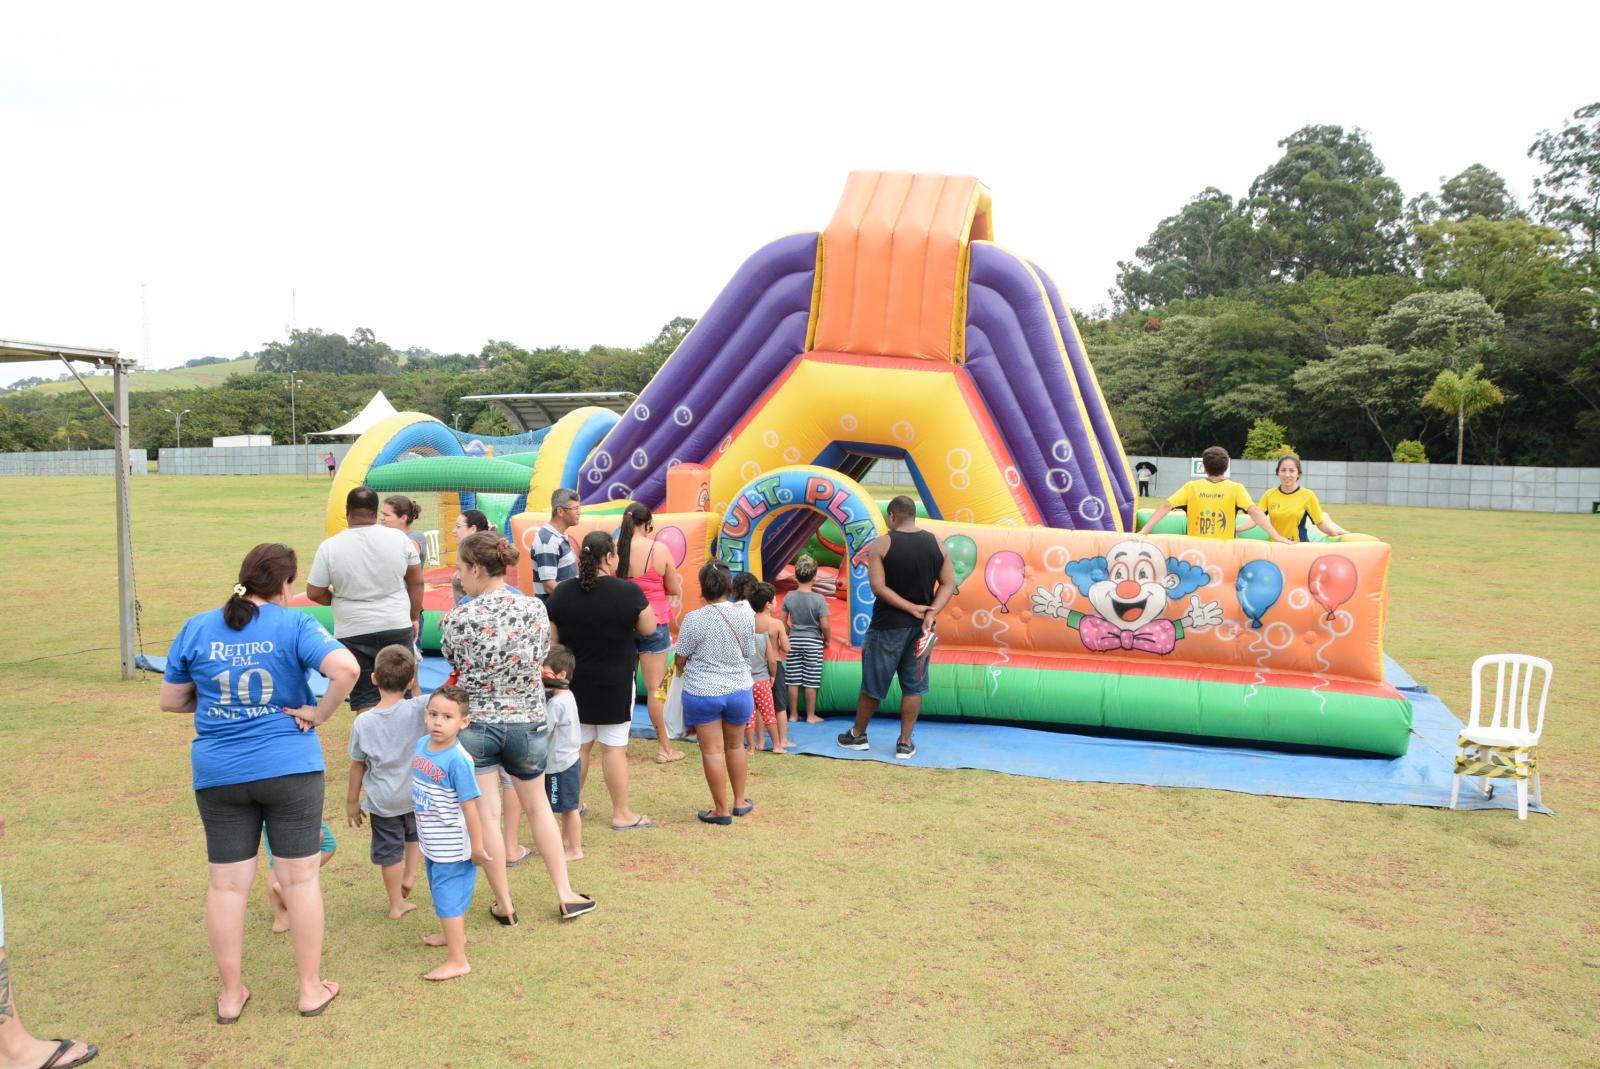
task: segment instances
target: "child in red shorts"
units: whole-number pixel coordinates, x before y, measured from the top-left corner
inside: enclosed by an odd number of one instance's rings
[[[761,750],[764,734],[771,737],[773,754],[787,754],[787,717],[777,717],[773,695],[773,676],[778,664],[788,653],[787,633],[782,624],[771,614],[777,592],[771,584],[761,583],[752,588],[747,601],[754,613],[757,644],[756,658],[752,662],[752,690],[755,707],[747,732],[747,739],[752,750]]]

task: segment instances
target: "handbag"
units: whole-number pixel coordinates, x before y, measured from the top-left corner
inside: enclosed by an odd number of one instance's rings
[[[669,674],[670,683],[664,706],[664,719],[667,726],[667,731],[669,739],[682,739],[687,737],[684,723],[683,704],[684,685],[682,673],[674,671]]]

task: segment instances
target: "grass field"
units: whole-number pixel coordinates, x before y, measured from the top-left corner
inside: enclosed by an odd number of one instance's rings
[[[1395,547],[1389,651],[1460,714],[1468,707],[1468,665],[1481,652],[1519,650],[1547,655],[1557,667],[1541,762],[1552,818],[1267,798],[1221,792],[1090,784],[769,755],[754,760],[755,816],[726,831],[693,820],[705,792],[696,761],[661,768],[633,747],[634,803],[659,824],[650,833],[610,834],[600,784],[573,884],[601,901],[596,915],[563,927],[536,862],[512,874],[524,923],[502,930],[484,916],[482,887],[468,926],[474,974],[442,988],[423,984],[428,910],[389,923],[362,832],[336,827],[343,846],[324,876],[329,932],[324,974],[345,984],[341,1000],[316,1021],[296,1017],[289,945],[270,934],[263,892],[245,950],[253,1001],[237,1028],[213,1025],[214,978],[200,917],[206,878],[201,830],[188,786],[189,720],[156,711],[157,680],[117,681],[112,489],[108,479],[0,479],[0,536],[8,575],[0,714],[8,834],[1,846],[11,962],[25,1019],[41,1034],[90,1038],[113,1066],[1153,1066],[1600,1066],[1600,797],[1594,707],[1600,664],[1583,614],[1600,601],[1600,518],[1344,506],[1341,523],[1388,537]],[[136,561],[146,647],[160,653],[184,618],[223,600],[243,551],[259,540],[296,544],[306,567],[317,542],[325,485],[296,478],[147,478],[134,480]],[[340,807],[348,715],[325,727],[330,824]]]
[[[223,363],[164,370],[135,372],[128,379],[130,392],[190,389],[220,385],[229,375],[254,372],[257,358],[252,357]],[[29,387],[27,391],[42,394],[57,394],[82,389],[76,381],[70,379],[63,382],[51,382]],[[96,391],[109,394],[114,388],[114,376],[98,376],[85,379]]]

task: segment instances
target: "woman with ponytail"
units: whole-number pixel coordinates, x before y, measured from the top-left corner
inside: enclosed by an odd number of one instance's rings
[[[235,1023],[251,996],[241,977],[246,913],[263,827],[273,844],[275,873],[288,911],[298,975],[298,1008],[303,1016],[318,1016],[339,993],[339,985],[320,976],[324,923],[319,877],[325,763],[315,728],[329,719],[351,691],[359,671],[356,657],[332,637],[312,615],[285,607],[298,575],[296,553],[287,545],[262,543],[247,553],[225,605],[189,619],[170,648],[159,698],[162,711],[192,715],[196,734],[191,747],[194,794],[205,830],[210,873],[205,926],[222,985],[215,1012],[219,1024]],[[326,692],[315,704],[305,677],[310,668],[329,678]]]
[[[629,807],[627,749],[634,704],[637,663],[636,638],[650,638],[657,630],[657,620],[641,587],[616,576],[620,560],[612,537],[601,530],[587,533],[580,548],[578,577],[561,582],[547,600],[554,638],[571,650],[577,662],[570,689],[577,702],[581,734],[580,783],[586,781],[594,745],[600,743],[603,774],[613,805],[610,827],[620,831],[652,827],[650,819]]]
[[[564,921],[596,908],[594,898],[574,892],[570,884],[560,830],[549,804],[544,779],[549,740],[541,667],[551,645],[551,630],[544,605],[507,587],[506,570],[518,560],[520,551],[495,530],[471,534],[458,546],[459,576],[469,600],[450,611],[441,624],[441,648],[470,697],[470,722],[459,732],[459,741],[473,759],[480,796],[478,803],[480,829],[490,861],[482,867],[495,897],[488,911],[502,926],[517,924],[507,873],[508,852],[501,820],[500,773],[503,769],[532,826],[534,843],[557,893],[559,914]]]
[[[422,534],[413,530],[412,525],[421,515],[421,506],[408,496],[397,494],[385,498],[379,513],[379,521],[383,526],[402,531],[416,547],[420,560],[426,565],[429,556],[426,541]]]
[[[653,635],[635,637],[635,644],[644,681],[648,712],[657,736],[657,763],[667,763],[683,759],[684,754],[671,747],[664,715],[664,701],[657,694],[666,671],[667,653],[672,649],[671,628],[675,618],[674,603],[681,604],[682,581],[670,553],[653,538],[653,515],[647,506],[633,502],[624,512],[617,546],[619,558],[616,576],[630,580],[643,591],[657,622],[657,628]]]

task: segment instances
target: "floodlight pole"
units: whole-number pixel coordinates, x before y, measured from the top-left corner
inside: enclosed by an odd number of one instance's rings
[[[193,411],[187,409],[175,412],[172,409],[161,409],[169,414],[175,415],[176,429],[177,449],[181,449],[181,421],[184,415],[191,413]]]
[[[118,607],[119,617],[121,673],[125,681],[135,677],[135,622],[131,533],[129,425],[129,397],[126,362],[118,358],[114,365],[116,468],[115,491],[117,514]]]

